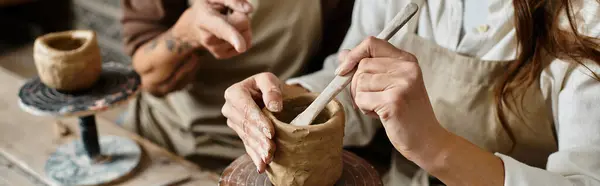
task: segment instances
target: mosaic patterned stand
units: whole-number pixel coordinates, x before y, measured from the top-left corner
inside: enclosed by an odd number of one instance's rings
[[[343,172],[341,177],[335,185],[336,186],[383,186],[382,182],[376,170],[366,161],[350,152],[344,151],[343,154]],[[227,167],[222,174],[218,184],[221,186],[272,186],[272,184],[265,173],[259,175],[256,170],[256,167],[248,155],[245,155],[238,158]]]
[[[58,184],[63,185],[95,185],[108,183],[124,176],[131,172],[140,161],[142,153],[140,147],[133,141],[126,138],[114,136],[103,136],[99,138],[96,125],[95,114],[120,104],[126,103],[128,99],[133,97],[137,91],[140,84],[140,78],[134,71],[123,65],[116,63],[105,63],[103,67],[103,71],[95,85],[89,89],[76,92],[61,92],[46,86],[37,78],[31,80],[21,87],[19,94],[21,108],[33,115],[62,117],[75,116],[79,117],[79,125],[82,139],[61,145],[48,159],[45,167],[46,175]]]

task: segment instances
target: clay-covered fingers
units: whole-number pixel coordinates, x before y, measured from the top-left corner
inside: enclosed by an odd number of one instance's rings
[[[384,40],[378,39],[374,37],[369,37],[364,40],[357,46],[350,51],[346,56],[344,60],[338,67],[336,70],[336,75],[344,75],[353,70],[363,58],[395,58],[407,61],[417,61],[415,56],[409,53],[404,51],[397,48],[391,44]]]
[[[272,140],[274,136],[275,132],[274,128],[271,122],[262,112],[255,100],[259,100],[260,102],[264,102],[268,109],[275,112],[279,111],[283,108],[282,101],[282,93],[280,80],[271,73],[262,73],[250,77],[229,87],[225,92],[225,98],[226,102],[221,110],[223,115],[228,119],[228,125],[242,138],[249,149],[247,149],[249,154],[255,154],[255,162],[260,172],[264,171],[264,169],[260,169],[261,165],[256,159],[260,159],[264,163],[268,164],[272,159],[275,146]]]
[[[270,73],[262,73],[254,76],[255,85],[257,89],[261,92],[263,102],[267,109],[268,109],[272,112],[279,112],[283,109],[283,105],[282,84],[278,78],[274,75]]]
[[[225,95],[226,102],[230,105],[232,109],[228,110],[222,110],[224,116],[228,118],[233,117],[238,117],[240,116],[244,118],[239,120],[245,121],[251,121],[246,123],[248,125],[252,125],[260,130],[267,138],[272,139],[274,131],[273,127],[268,119],[261,111],[251,96],[251,90],[242,87],[238,84],[239,85],[234,85],[226,90]],[[236,123],[241,125],[243,123]],[[251,127],[249,126],[243,126],[246,127]]]
[[[237,108],[231,102],[226,102],[221,111],[228,120],[228,126],[234,130],[243,141],[246,147],[246,151],[252,158],[259,171],[260,172],[264,171],[264,165],[271,162],[275,146],[272,141],[270,135],[265,133],[264,129],[266,124],[261,122],[257,118],[262,116],[251,116],[254,115],[261,115],[261,113],[256,113],[255,110],[249,111],[242,111]]]
[[[265,170],[266,166],[268,163],[265,159],[263,154],[259,153],[259,151],[262,151],[260,147],[260,145],[256,145],[259,143],[254,139],[253,139],[251,135],[247,135],[243,132],[239,132],[237,131],[242,131],[245,129],[240,129],[240,125],[239,125],[235,122],[229,119],[227,121],[227,125],[235,131],[236,131],[242,140],[247,154],[248,154],[257,168],[257,172],[261,173]]]
[[[272,140],[261,137],[259,137],[263,135],[257,135],[261,131],[253,130],[258,128],[245,128],[238,123],[246,123],[241,121],[235,121],[232,119],[228,119],[227,124],[231,128],[239,134],[241,139],[244,143],[247,154],[250,156],[257,168],[258,173],[263,173],[266,167],[272,160],[275,146]],[[250,133],[254,133],[255,135],[247,135]]]
[[[257,168],[257,172],[260,174],[264,172],[266,168],[267,164],[268,163],[263,162],[260,157],[252,148],[245,144],[244,145],[246,150],[248,155],[249,155],[251,159]]]
[[[257,125],[254,120],[250,120],[239,114],[239,112],[232,112],[228,118],[228,126],[238,133],[241,139],[243,139],[248,145],[252,147],[255,152],[259,153],[260,157],[265,163],[269,163],[272,158],[272,154],[275,150],[275,146],[272,140],[267,136],[263,132],[260,127],[256,127]]]

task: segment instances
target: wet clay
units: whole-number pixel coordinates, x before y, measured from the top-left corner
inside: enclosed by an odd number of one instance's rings
[[[283,111],[276,113],[272,114],[280,121],[288,125],[295,117],[306,109],[312,100],[311,96],[302,96],[298,97],[284,100],[283,104],[284,106]],[[326,122],[332,114],[330,110],[323,110],[315,119],[311,125],[317,124],[321,124]]]
[[[312,93],[285,99],[283,104],[284,110],[279,113],[272,113],[265,109],[263,111],[272,121],[276,130],[274,141],[276,145],[276,149],[273,161],[267,168],[267,174],[271,182],[276,186],[333,186],[342,174],[342,150],[344,131],[344,114],[342,106],[336,101],[330,102],[314,121],[312,125],[304,126],[296,126],[288,124],[291,120],[306,108],[317,96],[317,94]]]
[[[75,91],[87,89],[93,85],[99,78],[101,71],[101,56],[95,33],[93,31],[79,30],[71,31],[52,33],[37,38],[34,45],[34,58],[40,80],[47,86],[62,91]]]

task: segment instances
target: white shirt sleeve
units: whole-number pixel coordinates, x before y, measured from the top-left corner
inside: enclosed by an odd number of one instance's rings
[[[558,142],[558,151],[550,155],[547,163],[546,170],[529,166],[507,156],[497,153],[496,155],[503,160],[505,169],[505,186],[522,185],[592,186],[600,186],[600,81],[594,78],[593,72],[600,76],[600,66],[594,62],[586,61],[586,67],[573,63],[556,60],[543,71],[541,82],[544,90],[544,82],[552,85],[547,95],[551,99]],[[600,39],[600,17],[598,13],[600,9],[600,4],[593,0],[579,0],[574,2],[574,9],[579,11],[575,12],[576,19],[583,20],[584,25],[578,25],[581,34]]]
[[[567,65],[558,64],[556,63],[565,63],[561,61],[556,61],[551,65],[550,70],[553,70],[555,75],[561,74],[561,69],[563,73],[568,73],[563,81],[555,81],[554,86],[562,86],[562,90],[558,93],[555,101],[553,100],[556,104],[555,113],[557,113],[555,121],[559,150],[551,155],[548,160],[546,170],[529,166],[517,161],[510,157],[497,153],[496,155],[503,159],[505,170],[505,186],[522,185],[553,185],[596,186],[600,186],[600,82],[595,79],[591,75],[589,70],[582,66],[578,66],[572,70],[565,70]],[[590,64],[589,67],[598,74],[599,70]],[[552,68],[560,65],[564,68]]]
[[[408,1],[402,0],[356,0],[353,12],[351,25],[340,48],[341,49],[351,49],[358,45],[368,36],[376,36],[384,27],[386,22],[392,18],[397,12],[401,10]],[[377,120],[364,115],[357,110],[353,109],[353,105],[349,88],[339,93],[337,99],[344,107],[346,118],[346,123],[344,143],[345,146],[362,146],[368,144],[382,124]],[[298,84],[312,92],[321,92],[335,76],[334,72],[338,65],[337,54],[332,54],[325,60],[323,69],[315,73],[288,80],[286,84]]]

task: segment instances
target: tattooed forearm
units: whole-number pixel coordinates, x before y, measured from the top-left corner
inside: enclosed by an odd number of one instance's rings
[[[147,45],[146,50],[146,52],[149,52],[155,48],[156,48],[156,47],[158,43],[158,39],[154,39]]]
[[[188,56],[177,64],[175,68],[174,72],[179,72],[183,66],[191,60],[192,56],[190,56],[192,55]],[[169,83],[173,81],[174,81],[175,77],[177,73],[171,73],[167,79],[162,83],[164,84]]]
[[[188,50],[192,48],[192,47],[189,43],[185,42],[182,42],[179,48],[178,49],[178,53],[181,53]]]
[[[170,33],[166,33],[166,34],[160,37],[153,40],[147,45],[146,52],[149,52],[155,49],[157,45],[161,42],[164,42],[167,50],[176,53],[181,54],[193,48],[193,46],[189,43],[183,40],[179,39],[175,37]]]

